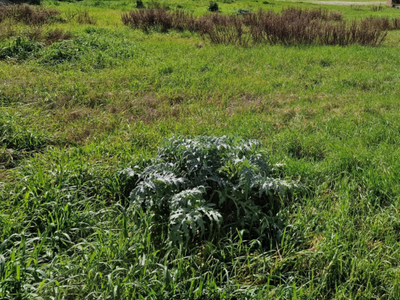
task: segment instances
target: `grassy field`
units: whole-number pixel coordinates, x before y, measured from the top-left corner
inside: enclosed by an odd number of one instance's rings
[[[390,30],[384,42],[378,46],[269,45],[262,44],[242,46],[214,44],[194,32],[171,30],[165,33],[154,30],[146,32],[123,25],[121,15],[134,9],[137,2],[86,0],[81,2],[44,1],[41,7],[59,11],[42,24],[29,24],[0,18],[0,299],[399,299],[400,295],[400,81],[399,30]],[[194,232],[185,239],[170,238],[174,223],[166,225],[157,218],[158,206],[147,209],[134,204],[132,180],[121,175],[137,165],[141,184],[146,184],[145,167],[158,162],[166,138],[202,136],[257,139],[272,171],[269,175],[295,188],[279,202],[279,209],[246,225],[225,224],[218,236],[207,226],[208,237],[202,236],[202,229],[189,226]],[[218,3],[222,14],[235,14],[241,9],[255,12],[259,9],[278,11],[290,7],[306,9],[321,8],[317,3],[231,0]],[[400,18],[400,11],[387,7],[376,9],[374,5],[322,6],[342,14],[345,21],[370,17]],[[166,0],[150,4],[190,10],[198,17],[206,13],[210,1]],[[236,159],[227,163],[227,168],[219,170],[234,181],[243,166]],[[238,187],[235,197],[253,200]],[[276,201],[278,194],[260,196],[263,201]],[[143,201],[157,201],[157,195],[149,193]]]

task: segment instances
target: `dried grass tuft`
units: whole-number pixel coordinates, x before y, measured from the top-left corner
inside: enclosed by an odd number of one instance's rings
[[[386,30],[399,28],[400,20],[384,18],[369,18],[364,20],[348,22],[342,20],[342,14],[324,9],[310,9],[288,8],[279,13],[271,11],[260,11],[254,14],[245,14],[228,16],[219,14],[209,14],[199,17],[195,17],[191,14],[183,11],[168,11],[164,9],[143,9],[127,13],[121,17],[124,24],[147,32],[152,29],[166,32],[171,29],[180,30],[188,30],[199,33],[204,38],[209,39],[212,43],[221,44],[230,44],[245,45],[261,43],[291,45],[308,45],[312,44],[323,45],[339,45],[343,46],[355,44],[374,46],[381,44],[387,35]]]
[[[56,16],[57,16],[61,13],[56,10],[52,9],[47,9],[40,6],[33,6],[26,4],[20,4],[16,5],[10,5],[6,6],[4,5],[0,6],[0,23],[7,19],[10,19],[15,21],[24,23],[28,25],[42,25],[54,21]]]

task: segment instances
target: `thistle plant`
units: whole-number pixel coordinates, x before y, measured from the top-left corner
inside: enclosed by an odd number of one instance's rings
[[[144,163],[141,167],[137,166],[125,169],[121,173],[130,191],[129,197],[132,207],[142,210],[152,215],[154,233],[159,237],[167,236],[169,242],[176,243],[208,239],[219,238],[229,230],[244,230],[253,238],[270,236],[279,223],[277,216],[282,207],[283,200],[288,198],[297,187],[295,183],[277,177],[275,168],[269,164],[267,153],[262,150],[262,146],[258,141],[237,139],[229,137],[211,137],[201,136],[191,139],[181,137],[169,139],[163,147],[159,149],[158,155],[153,159]]]

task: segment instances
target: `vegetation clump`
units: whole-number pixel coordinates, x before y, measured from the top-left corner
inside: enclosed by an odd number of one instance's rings
[[[169,11],[165,9],[153,8],[147,9],[142,9],[130,12],[122,16],[122,20],[124,24],[132,27],[141,29],[147,32],[151,29],[156,29],[162,32],[166,32],[172,29],[183,30],[190,29],[188,30],[194,31],[196,28],[196,21],[192,14],[182,11],[178,10],[174,11]]]
[[[51,143],[50,139],[42,133],[40,133],[27,129],[25,125],[18,124],[16,118],[7,114],[0,115],[0,168],[12,168],[16,166],[16,162],[28,155],[42,150],[46,146]]]
[[[70,11],[65,13],[65,16],[68,21],[69,22],[74,21],[79,24],[87,24],[94,25],[97,23],[97,19],[90,14],[88,10],[79,10],[75,11]]]
[[[10,19],[15,21],[24,23],[28,25],[42,25],[46,23],[50,23],[56,19],[56,15],[57,17],[61,13],[54,9],[47,9],[43,7],[39,6],[33,6],[26,4],[21,4],[17,5],[11,5],[7,6],[3,5],[0,5],[0,23],[6,19]]]
[[[206,238],[210,239],[214,238],[219,239],[231,230],[244,230],[253,238],[273,239],[277,229],[282,223],[278,216],[284,200],[288,198],[297,188],[296,184],[278,177],[275,168],[269,164],[267,154],[261,150],[261,144],[254,140],[243,140],[226,137],[208,137],[202,136],[192,139],[182,138],[170,139],[166,145],[160,149],[156,158],[144,164],[142,168],[137,167],[125,169],[122,173],[125,182],[129,183],[131,189],[129,198],[133,206],[145,210],[152,215],[153,225],[158,236],[166,234],[170,242],[187,242]]]
[[[136,8],[140,9],[145,8],[143,1],[139,0],[137,0],[136,3]]]
[[[120,64],[125,60],[133,57],[137,51],[137,45],[129,41],[124,41],[116,43],[112,41],[109,37],[103,35],[101,31],[96,33],[88,29],[88,35],[77,38],[55,42],[45,49],[40,54],[40,63],[44,65],[56,65],[68,62],[78,64],[83,69],[89,66],[98,69],[106,66]]]
[[[288,8],[279,13],[271,11],[262,11],[252,14],[248,13],[229,16],[214,14],[210,14],[199,17],[195,17],[191,14],[181,11],[170,12],[164,9],[152,9],[133,11],[123,15],[122,20],[125,25],[141,29],[147,32],[151,29],[157,29],[164,33],[171,29],[182,30],[188,30],[199,33],[204,38],[209,39],[212,43],[221,44],[234,44],[245,45],[261,43],[291,45],[338,45],[343,46],[355,44],[373,46],[381,44],[384,40],[387,34],[386,30],[398,28],[400,23],[397,19],[390,21],[386,18],[376,19],[368,19],[357,21],[342,21],[342,14],[324,9],[310,9]]]
[[[396,30],[400,29],[400,18],[396,18],[390,19],[386,17],[369,17],[367,18],[362,20],[362,23],[364,27],[377,28],[381,30]]]
[[[42,134],[35,133],[27,129],[23,126],[17,125],[14,117],[6,114],[0,116],[0,148],[19,150],[24,150],[28,151],[37,150],[42,148],[49,143],[49,139]]]
[[[21,60],[26,59],[34,55],[42,48],[41,44],[19,37],[18,38],[10,42],[9,45],[0,49],[0,60],[3,60],[9,58],[14,58],[18,60]]]
[[[208,10],[211,12],[217,12],[221,11],[219,9],[218,3],[216,2],[211,1],[209,5]]]

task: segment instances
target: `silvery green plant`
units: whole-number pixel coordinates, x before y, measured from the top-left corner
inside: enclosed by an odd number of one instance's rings
[[[152,214],[153,226],[159,236],[166,234],[170,243],[185,242],[208,238],[218,238],[229,230],[245,230],[251,235],[265,236],[276,227],[279,221],[276,217],[282,207],[283,201],[288,198],[297,187],[295,183],[277,177],[275,168],[269,164],[267,152],[263,151],[261,143],[255,140],[246,140],[227,137],[216,137],[200,136],[192,139],[180,137],[169,139],[163,147],[159,149],[157,156],[143,165],[125,169],[121,173],[127,182],[131,181],[129,198],[133,207],[140,209]]]

